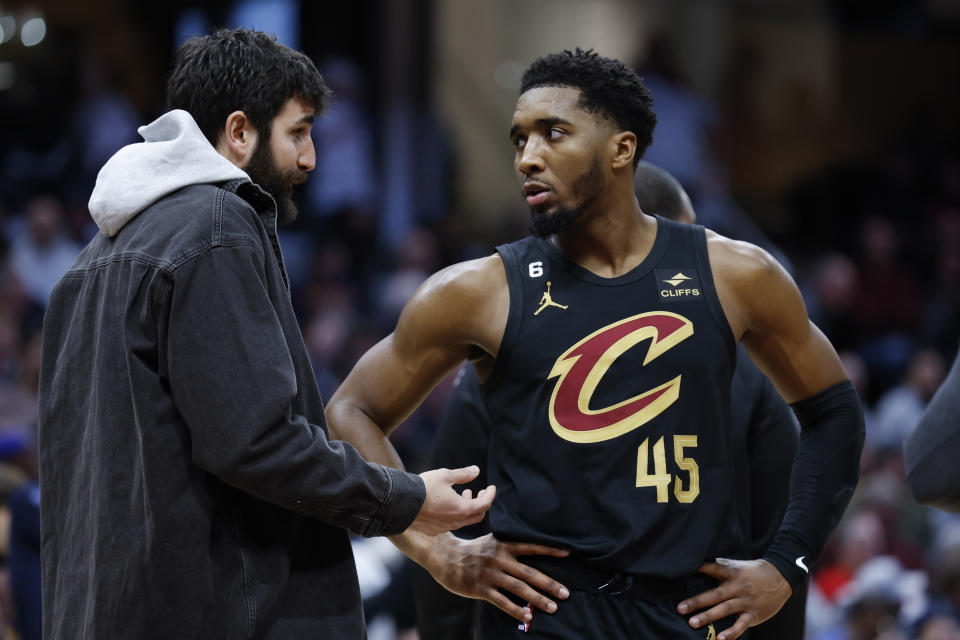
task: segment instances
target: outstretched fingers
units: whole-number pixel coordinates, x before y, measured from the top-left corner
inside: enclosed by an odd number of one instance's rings
[[[554,613],[557,609],[557,603],[544,593],[559,599],[566,599],[569,595],[569,591],[560,583],[528,565],[512,560],[505,564],[502,568],[503,572],[500,578],[498,586],[524,601],[529,602],[535,607],[548,613]]]
[[[718,635],[718,640],[733,640],[740,637],[749,627],[752,621],[752,616],[748,613],[742,613],[737,619],[735,623],[730,628],[725,630]]]
[[[712,562],[708,562],[701,566],[699,571],[722,581],[719,586],[686,599],[680,602],[677,608],[679,613],[685,614],[718,604],[726,599],[726,592],[723,581],[730,577],[731,571],[728,567]]]
[[[733,615],[740,614],[738,618],[738,622],[746,616],[746,622],[747,626],[751,622],[753,617],[751,613],[744,610],[744,603],[735,598],[734,599],[724,600],[705,611],[698,613],[689,619],[689,623],[692,628],[700,628],[718,621]]]
[[[521,622],[530,622],[532,615],[529,609],[515,603],[497,589],[489,589],[484,596],[486,600],[507,614]]]
[[[565,557],[571,554],[569,550],[552,547],[532,543],[510,542],[502,543],[505,549],[509,551],[512,555],[516,557],[534,555],[548,555],[556,557]]]

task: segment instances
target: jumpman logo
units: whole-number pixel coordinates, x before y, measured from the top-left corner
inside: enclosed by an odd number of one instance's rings
[[[541,305],[533,315],[537,315],[546,308],[550,306],[555,306],[561,309],[568,309],[567,305],[562,305],[553,301],[550,292],[551,282],[547,281],[547,289],[540,300],[539,304]]]
[[[708,628],[707,639],[705,640],[716,640],[716,632],[713,625],[711,623]]]

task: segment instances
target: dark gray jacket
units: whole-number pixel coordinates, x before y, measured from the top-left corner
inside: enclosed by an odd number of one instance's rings
[[[960,512],[960,356],[958,354],[947,377],[926,408],[923,418],[907,439],[904,446],[904,458],[907,474],[907,483],[917,501],[954,512]]]
[[[40,399],[40,448],[44,637],[55,639],[360,638],[364,633],[358,584],[347,529],[365,536],[395,534],[408,527],[422,504],[425,489],[418,476],[366,463],[351,445],[328,441],[322,403],[291,305],[275,225],[275,202],[210,147],[188,114],[173,111],[140,131],[147,141],[122,150],[102,171],[90,206],[101,229],[54,291],[45,320]]]

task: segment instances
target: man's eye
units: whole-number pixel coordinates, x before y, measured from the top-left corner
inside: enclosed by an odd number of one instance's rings
[[[525,146],[526,140],[527,139],[520,137],[516,137],[513,142],[515,149],[520,150]]]
[[[556,140],[562,137],[566,133],[561,129],[555,128],[551,128],[548,132],[548,139],[552,140]]]

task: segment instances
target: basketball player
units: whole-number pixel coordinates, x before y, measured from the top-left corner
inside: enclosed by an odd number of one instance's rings
[[[744,557],[760,557],[766,552],[781,522],[788,498],[790,468],[798,446],[798,433],[789,407],[747,356],[740,344],[731,388],[732,412],[730,444]],[[431,468],[464,466],[487,458],[489,434],[493,427],[475,369],[468,363],[461,367],[445,407],[429,464]],[[420,567],[414,567],[413,576],[417,609],[417,626],[421,640],[442,640],[473,637],[480,601],[463,598],[447,591]],[[688,195],[676,179],[664,170],[646,161],[641,161],[635,173],[636,194],[640,208],[686,224],[695,224],[696,217]],[[802,584],[778,614],[748,632],[751,640],[800,640],[804,637],[805,589]],[[489,533],[489,523],[486,517],[483,522],[459,529],[455,535],[462,538],[475,538]],[[479,477],[464,486],[475,492],[486,486],[486,473],[482,471]]]
[[[329,403],[326,413],[336,435],[355,444],[369,460],[401,464],[385,436],[409,415],[435,385],[466,358],[475,365],[493,421],[488,479],[499,487],[489,518],[495,538],[569,549],[569,557],[535,556],[516,569],[531,588],[526,607],[500,593],[501,572],[489,570],[491,556],[504,556],[501,547],[470,546],[449,534],[433,537],[410,533],[393,539],[450,591],[488,600],[522,624],[489,606],[481,612],[480,637],[625,638],[734,638],[773,615],[803,581],[847,503],[857,480],[863,427],[860,403],[830,343],[809,321],[797,288],[783,269],[762,250],[694,227],[643,214],[634,195],[634,169],[651,139],[655,122],[649,94],[636,74],[614,60],[579,50],[538,58],[525,73],[509,133],[517,176],[532,216],[531,237],[498,248],[496,255],[446,268],[426,281],[406,305],[394,332],[364,355]],[[729,446],[730,386],[738,340],[795,410],[802,430],[787,511],[780,529],[762,560],[730,560],[740,548]],[[571,589],[560,607],[537,589],[560,599],[565,593],[541,576],[550,575]],[[549,282],[551,303],[539,312]],[[533,607],[554,613],[533,615]]]

